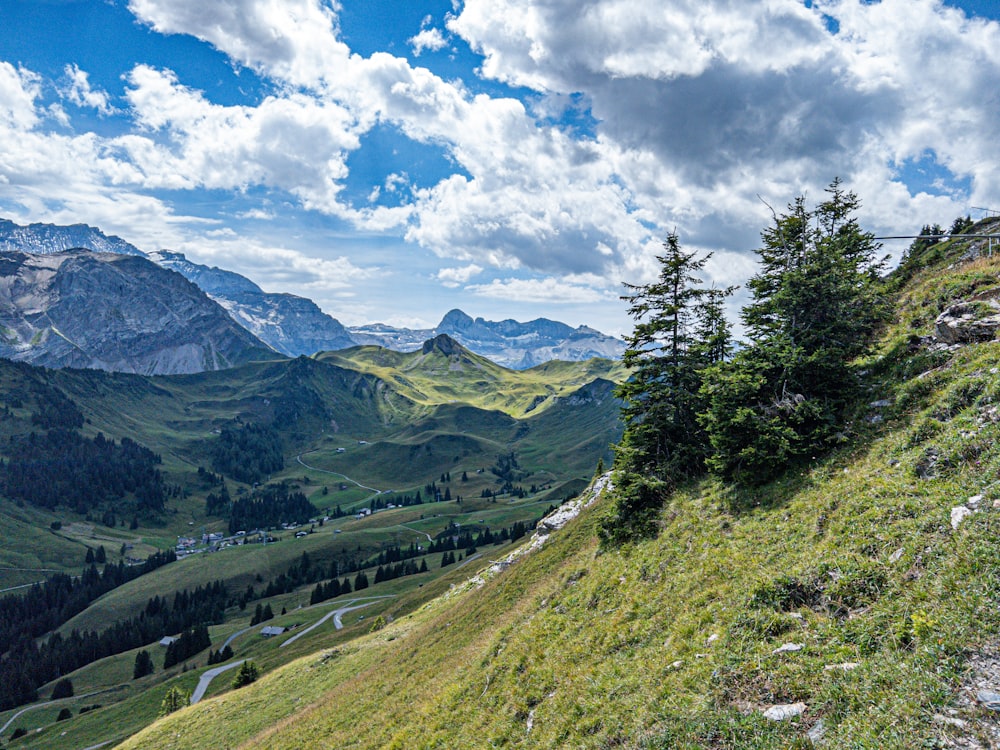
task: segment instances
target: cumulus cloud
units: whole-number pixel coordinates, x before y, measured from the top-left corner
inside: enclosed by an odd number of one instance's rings
[[[134,130],[115,138],[45,134],[41,122],[67,120],[65,112],[39,105],[42,82],[35,74],[0,61],[0,135],[9,146],[0,153],[0,171],[25,213],[91,209],[90,219],[116,229],[134,221],[152,239],[188,241],[192,221],[149,195],[153,190],[246,190],[261,187],[293,196],[302,207],[338,217],[362,232],[395,234],[448,260],[437,281],[458,288],[487,269],[517,276],[465,287],[481,296],[536,302],[606,300],[619,279],[641,282],[654,278],[660,238],[675,228],[687,249],[719,251],[707,271],[720,284],[735,283],[753,271],[751,251],[770,215],[758,195],[780,209],[799,192],[818,199],[825,184],[837,174],[862,196],[868,225],[891,234],[952,217],[968,206],[1000,203],[1000,176],[994,168],[993,124],[1000,118],[1000,99],[988,94],[1000,74],[1000,24],[967,18],[936,0],[815,0],[809,8],[800,0],[466,0],[444,23],[451,42],[464,41],[483,56],[480,75],[535,91],[535,101],[485,94],[391,54],[355,55],[340,36],[337,4],[318,0],[130,0],[129,7],[140,21],[161,34],[193,34],[267,80],[270,95],[252,105],[219,105],[169,71],[142,64],[127,72],[126,98]],[[343,198],[349,160],[376,124],[438,148],[457,166],[453,173],[428,186],[395,171],[357,207]],[[103,112],[111,97],[91,87],[86,72],[70,65],[65,99]],[[900,177],[907,164],[926,159],[955,177],[918,193]],[[428,18],[409,42],[416,55],[445,46],[446,35]],[[291,284],[309,284],[308,263],[285,258]],[[586,128],[559,122],[569,102],[582,111]],[[356,278],[356,270],[339,263],[330,278]],[[393,190],[401,205],[381,206],[377,201]]]
[[[437,277],[445,287],[456,288],[463,284],[468,282],[471,278],[480,274],[485,269],[475,264],[471,264],[463,267],[453,268],[443,268],[438,272]]]
[[[438,51],[448,45],[443,34],[439,28],[423,28],[419,33],[407,40],[416,56],[420,56],[424,50]]]
[[[105,91],[92,88],[89,81],[89,75],[80,69],[76,64],[65,66],[64,72],[69,81],[62,94],[74,104],[80,107],[93,108],[103,115],[109,115],[116,112],[110,103],[109,95]]]

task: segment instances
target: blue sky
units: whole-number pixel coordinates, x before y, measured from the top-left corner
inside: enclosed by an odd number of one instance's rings
[[[629,329],[620,283],[652,280],[661,238],[675,228],[686,247],[714,253],[707,275],[718,284],[740,284],[753,272],[753,249],[769,215],[763,200],[781,207],[799,193],[816,196],[838,175],[864,200],[863,222],[878,233],[901,234],[972,211],[971,206],[1000,207],[995,140],[1000,100],[985,95],[1000,77],[1000,4],[991,1],[889,0],[748,0],[737,7],[722,0],[360,0],[219,0],[0,0],[0,216],[20,222],[90,223],[150,251],[165,248],[245,274],[268,290],[303,294],[349,325],[377,321],[413,326],[433,325],[453,306],[491,319],[548,317],[621,334]]]

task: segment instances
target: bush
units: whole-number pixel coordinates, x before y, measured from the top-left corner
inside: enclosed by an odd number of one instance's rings
[[[71,709],[67,708],[62,708],[59,713],[57,717],[56,721],[63,721],[72,718],[72,713]]]

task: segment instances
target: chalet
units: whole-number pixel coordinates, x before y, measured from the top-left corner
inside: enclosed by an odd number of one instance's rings
[[[266,626],[261,629],[260,633],[263,637],[267,638],[284,634],[287,629],[281,626]]]
[[[178,640],[178,637],[169,636],[165,636],[159,640],[158,644],[164,647],[168,647]]]

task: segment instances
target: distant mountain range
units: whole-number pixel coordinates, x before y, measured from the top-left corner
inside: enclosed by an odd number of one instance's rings
[[[576,328],[543,318],[523,323],[511,319],[497,322],[472,317],[458,309],[448,312],[436,328],[415,330],[375,324],[347,328],[308,299],[290,294],[268,293],[239,273],[190,262],[182,253],[162,250],[146,254],[132,244],[87,225],[17,224],[0,218],[0,251],[5,251],[0,280],[0,356],[54,366],[81,366],[157,374],[222,368],[266,350],[292,357],[362,345],[378,345],[398,351],[416,351],[429,339],[445,333],[474,352],[508,368],[523,369],[551,360],[581,361],[595,357],[619,358],[624,350],[621,340],[584,326]],[[98,254],[133,255],[181,275],[204,293],[197,314],[189,308],[172,316],[167,311],[174,297],[149,295],[147,299],[114,300],[114,295],[155,278],[152,289],[164,291],[173,285],[140,264],[126,267],[95,255],[89,263],[67,250],[83,248]],[[66,283],[86,266],[91,281],[85,293],[102,297],[97,306],[122,313],[105,331],[86,335],[88,300],[71,298],[74,289],[82,294],[83,286]],[[176,335],[190,315],[203,321],[218,319],[218,314],[208,312],[213,302],[255,340],[237,339],[225,325],[217,329],[224,339],[213,344],[206,328],[194,327],[187,338]],[[2,295],[15,284],[24,296],[33,279],[46,286],[35,295],[46,304],[23,307]],[[49,326],[47,318],[66,310],[81,312],[79,320]],[[58,264],[16,257],[18,253],[59,256]],[[174,321],[178,330],[156,336],[156,326]],[[102,270],[110,272],[106,283],[96,280]],[[132,341],[115,349],[111,340]],[[149,350],[140,352],[139,341],[146,341]],[[189,293],[176,297],[193,304]],[[57,296],[51,281],[59,276]],[[91,340],[104,342],[95,348]],[[75,339],[65,333],[72,328]]]

